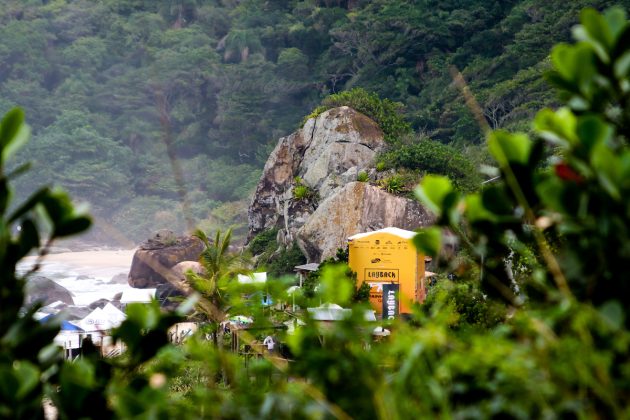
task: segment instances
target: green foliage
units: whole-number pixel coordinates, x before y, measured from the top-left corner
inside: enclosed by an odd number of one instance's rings
[[[290,246],[281,248],[280,252],[273,256],[267,266],[268,273],[272,276],[277,277],[284,275],[293,275],[295,266],[306,263],[306,258],[296,243],[295,243]]]
[[[506,313],[505,306],[489,299],[479,289],[477,282],[469,280],[460,281],[456,280],[452,281],[447,278],[440,278],[435,281],[435,285],[430,288],[422,309],[428,314],[444,310],[444,306],[449,306],[456,318],[451,321],[450,327],[454,329],[476,328],[482,331],[496,327],[505,321]]]
[[[223,236],[219,230],[212,241],[203,231],[197,230],[194,235],[201,240],[205,247],[199,259],[205,273],[199,274],[189,273],[187,279],[191,287],[198,292],[214,306],[215,310],[209,310],[207,306],[202,306],[198,309],[212,321],[217,323],[223,320],[218,318],[219,314],[216,309],[222,310],[226,305],[227,298],[226,293],[230,283],[236,275],[248,272],[251,264],[242,254],[230,251],[232,232],[230,228]]]
[[[394,194],[399,194],[405,192],[405,183],[403,177],[397,174],[385,178],[379,181],[379,185],[388,192]]]
[[[628,306],[625,266],[629,260],[623,245],[628,242],[626,226],[628,221],[624,162],[630,159],[630,151],[626,136],[629,91],[622,88],[611,91],[608,87],[628,85],[628,72],[618,72],[628,47],[623,37],[630,31],[630,25],[621,9],[611,9],[603,14],[588,9],[582,13],[582,24],[573,31],[580,42],[574,45],[562,45],[554,49],[554,69],[549,79],[560,88],[568,106],[555,111],[547,109],[540,112],[533,123],[537,138],[532,141],[526,134],[495,131],[489,135],[488,146],[500,169],[502,181],[486,187],[479,193],[461,197],[446,178],[427,177],[417,191],[421,200],[438,214],[438,224],[458,233],[461,246],[465,247],[479,268],[480,285],[484,295],[518,308],[514,320],[509,322],[510,334],[527,335],[524,325],[528,323],[540,338],[552,333],[556,344],[542,345],[553,362],[540,357],[539,349],[520,348],[536,368],[546,369],[553,385],[544,391],[545,398],[566,403],[574,398],[570,387],[577,384],[588,393],[580,410],[593,416],[624,416],[628,414],[622,402],[627,392],[627,373],[607,361],[616,358],[620,347],[627,348],[611,336],[613,330],[622,335],[628,334],[628,319],[622,308]],[[437,256],[435,241],[415,241],[426,252]],[[544,408],[517,400],[516,405],[530,413]],[[555,154],[550,165],[545,165],[543,147],[550,147]],[[511,353],[520,347],[515,341],[504,345]],[[547,331],[535,327],[536,319],[544,319]],[[577,365],[585,368],[586,376],[572,371]],[[593,374],[596,370],[604,373],[597,380]],[[558,413],[572,412],[568,405]],[[435,227],[427,237],[436,235]]]
[[[369,182],[370,178],[368,173],[364,171],[362,171],[357,174],[357,181],[360,182]]]
[[[248,249],[252,255],[259,255],[270,250],[273,252],[277,247],[276,236],[277,238],[278,229],[268,229],[262,232],[261,232],[254,237],[248,244]]]
[[[33,321],[31,311],[20,317],[24,281],[14,273],[17,261],[39,245],[39,216],[50,219],[52,234],[63,235],[82,230],[90,220],[74,211],[66,195],[43,188],[23,205],[11,206],[5,160],[1,160],[0,299],[0,416],[41,418],[44,392],[55,403],[61,417],[252,418],[414,418],[419,415],[434,418],[628,418],[629,376],[627,357],[630,347],[627,270],[628,262],[628,125],[627,22],[622,11],[585,12],[576,34],[583,41],[554,51],[556,71],[549,79],[563,89],[568,108],[542,111],[535,120],[533,141],[529,135],[499,130],[489,135],[489,148],[502,177],[475,194],[463,195],[446,176],[426,175],[417,195],[438,215],[437,224],[415,242],[440,261],[440,245],[451,243],[440,228],[449,228],[470,258],[447,261],[459,277],[457,282],[437,284],[426,308],[416,307],[409,322],[391,323],[392,336],[374,340],[373,326],[364,320],[366,306],[352,304],[353,284],[343,266],[327,265],[321,270],[320,287],[304,307],[332,301],[348,308],[347,318],[324,326],[305,314],[305,325],[289,336],[273,328],[280,315],[254,301],[243,301],[243,290],[233,289],[226,278],[222,306],[255,317],[255,331],[274,332],[290,349],[292,361],[285,366],[273,358],[255,358],[229,353],[198,335],[178,349],[164,345],[165,327],[177,317],[161,313],[157,305],[131,308],[130,317],[115,334],[125,340],[128,352],[120,359],[98,359],[87,350],[78,363],[61,363],[58,351],[45,347],[57,330]],[[351,70],[351,84],[373,79],[374,86],[393,87],[400,96],[412,87],[419,91],[418,106],[431,95],[446,100],[443,113],[429,109],[413,118],[430,123],[437,113],[449,124],[457,119],[440,73],[450,59],[479,71],[472,87],[489,74],[482,58],[497,57],[488,85],[539,59],[528,53],[553,42],[553,36],[523,40],[526,36],[572,23],[562,12],[581,5],[581,1],[560,4],[468,2],[464,13],[460,2],[443,2],[410,8],[405,2],[359,2],[348,20],[340,2],[294,4],[303,22],[287,31],[303,51],[328,51],[322,71],[337,74]],[[183,25],[187,17],[212,20],[217,8],[188,2],[125,2],[110,0],[102,4],[53,2],[41,5],[60,28],[59,41],[76,38],[76,18],[98,23],[108,7],[141,21]],[[263,23],[271,29],[259,37],[267,47],[280,38],[273,24],[287,13],[283,2],[233,2],[231,22],[241,29],[252,29]],[[10,154],[11,145],[20,143],[21,114],[13,111],[0,125],[0,158]],[[28,50],[46,45],[43,27],[32,22],[21,32],[34,42],[19,43],[8,35],[6,45]],[[21,72],[43,77],[18,60],[46,58],[36,52],[18,57],[1,76]],[[152,47],[151,25],[132,25],[134,35]],[[216,236],[209,260],[226,255],[226,237]],[[269,293],[281,300],[285,284],[269,282]],[[328,40],[322,33],[332,35],[337,43],[309,44],[308,38]],[[237,65],[251,65],[262,58],[256,52]],[[74,20],[64,13],[67,3],[76,6]],[[5,13],[19,11],[22,3],[10,3]],[[2,28],[6,35],[21,28],[9,24]],[[17,237],[10,228],[19,222],[23,228]],[[471,133],[465,120],[457,134]],[[379,37],[362,38],[367,28]],[[236,332],[244,341],[248,334],[243,330]]]
[[[294,199],[299,201],[304,200],[304,201],[309,200],[317,199],[317,193],[310,187],[304,183],[303,179],[299,177],[295,177],[293,189],[292,193]]]
[[[450,66],[457,66],[477,99],[483,115],[492,128],[529,130],[528,120],[543,106],[557,105],[551,88],[540,76],[552,66],[547,53],[555,42],[566,41],[580,9],[588,5],[601,9],[614,3],[628,8],[628,0],[578,0],[556,4],[530,0],[447,2],[432,0],[411,6],[407,0],[341,1],[156,1],[108,0],[94,4],[86,0],[45,2],[8,0],[0,12],[2,46],[0,56],[0,111],[5,112],[18,104],[31,112],[34,138],[15,163],[31,160],[39,167],[16,180],[16,193],[21,197],[43,183],[57,182],[79,199],[90,202],[97,221],[104,220],[103,226],[113,225],[124,234],[137,222],[152,219],[152,213],[143,214],[142,198],[181,201],[173,174],[171,158],[182,167],[185,188],[192,197],[190,207],[204,207],[208,200],[236,202],[251,194],[256,178],[277,138],[293,131],[302,117],[323,101],[332,102],[311,114],[315,116],[335,103],[363,106],[363,112],[378,120],[388,137],[397,138],[407,124],[438,142],[463,148],[483,142],[483,133],[451,81]],[[198,211],[191,215],[169,209],[179,221],[190,218],[206,230],[233,226],[236,233],[244,228],[244,220],[219,221]],[[207,165],[198,165],[198,156],[212,156]],[[399,114],[396,103],[404,104],[404,115]],[[140,241],[147,237],[130,235],[129,240]]]
[[[162,314],[159,305],[131,307],[128,318],[115,333],[128,347],[127,359],[122,363],[101,359],[95,348],[85,340],[82,359],[73,363],[64,362],[60,348],[50,342],[59,331],[61,319],[57,318],[43,325],[32,317],[40,305],[24,308],[24,285],[31,273],[17,275],[16,263],[33,250],[44,256],[53,240],[85,231],[91,224],[90,218],[73,207],[68,196],[60,190],[40,188],[24,202],[16,205],[10,201],[10,182],[17,172],[5,175],[6,158],[25,142],[28,136],[28,129],[24,124],[22,111],[16,109],[8,113],[0,124],[0,198],[2,217],[0,221],[1,242],[0,263],[2,273],[0,281],[0,370],[4,382],[0,389],[0,416],[7,418],[43,418],[43,396],[53,401],[61,418],[90,417],[111,417],[122,413],[141,402],[146,408],[151,399],[125,400],[124,393],[117,393],[114,406],[108,405],[108,391],[128,389],[131,384],[140,393],[150,390],[147,379],[140,366],[155,355],[167,342],[166,329],[180,316]],[[48,226],[49,234],[44,249],[40,243],[40,233],[43,226]],[[165,407],[154,407],[153,411],[166,412]],[[160,399],[164,396],[155,392],[151,397]],[[22,167],[18,172],[23,172],[28,168]],[[6,211],[13,207],[11,214]]]
[[[398,169],[406,169],[420,171],[426,174],[433,174],[449,176],[458,189],[465,191],[472,191],[477,190],[481,182],[478,171],[467,157],[455,148],[426,138],[422,138],[411,142],[401,143],[381,154],[380,158],[387,166]]]
[[[304,185],[296,185],[293,190],[293,197],[297,200],[305,200],[311,197],[312,193],[311,189],[308,186]]]
[[[320,263],[317,270],[308,274],[304,283],[304,296],[312,298],[317,295],[323,280],[330,275],[331,270],[335,270],[335,275],[340,281],[348,284],[352,284],[352,302],[359,303],[367,302],[369,298],[370,287],[368,283],[363,283],[359,286],[357,283],[357,274],[351,270],[348,265],[349,255],[349,249],[346,247],[337,249],[335,256],[327,258]]]

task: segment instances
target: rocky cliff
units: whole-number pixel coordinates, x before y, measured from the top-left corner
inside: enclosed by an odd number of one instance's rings
[[[272,227],[281,227],[288,242],[294,241],[297,232],[317,206],[317,202],[326,199],[348,182],[355,181],[358,173],[372,166],[376,153],[384,147],[383,133],[376,123],[364,115],[348,107],[341,107],[329,110],[307,121],[302,129],[280,140],[268,159],[248,212],[249,232],[250,239],[258,233]],[[304,185],[313,193],[310,199],[294,199],[295,177],[300,177]]]
[[[391,226],[411,230],[431,224],[434,217],[421,205],[416,201],[390,194],[377,187],[364,182],[352,182],[347,184],[336,193],[322,202],[299,230],[297,234],[298,244],[305,254],[309,262],[317,262],[335,254],[337,249],[345,246],[348,237],[358,233],[376,230]]]
[[[336,248],[345,246],[346,237],[359,232],[390,226],[411,229],[432,223],[431,217],[416,201],[393,195],[367,183],[356,182],[359,172],[366,172],[375,175],[374,162],[377,153],[385,147],[382,131],[375,122],[366,116],[348,107],[342,107],[329,110],[307,121],[303,128],[288,136],[280,139],[267,162],[248,211],[249,239],[266,229],[279,228],[278,239],[280,243],[288,244],[296,241],[311,263],[335,254]],[[297,195],[297,188],[302,188],[301,194]]]

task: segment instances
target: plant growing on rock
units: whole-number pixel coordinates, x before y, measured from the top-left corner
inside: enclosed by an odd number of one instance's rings
[[[357,181],[360,182],[369,182],[370,180],[369,175],[366,171],[362,171],[357,174]]]
[[[317,195],[315,191],[307,185],[306,185],[304,181],[301,177],[297,176],[294,179],[293,194],[293,198],[299,201],[305,201],[309,200],[316,199]]]

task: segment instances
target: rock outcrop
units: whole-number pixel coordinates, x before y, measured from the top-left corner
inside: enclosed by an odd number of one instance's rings
[[[33,276],[28,279],[26,286],[25,306],[29,306],[39,301],[44,306],[48,305],[57,301],[60,301],[67,305],[73,305],[74,303],[71,292],[64,287],[45,277],[39,276]]]
[[[128,278],[128,282],[131,287],[138,288],[152,288],[168,282],[162,273],[166,270],[170,269],[182,261],[197,261],[204,249],[204,245],[202,241],[195,237],[177,237],[160,231],[158,235],[141,245],[134,255]]]
[[[385,147],[383,133],[376,123],[366,116],[348,107],[341,107],[326,111],[315,118],[309,119],[302,129],[280,140],[267,162],[248,211],[249,225],[249,239],[266,229],[279,228],[277,240],[286,245],[296,241],[310,262],[317,262],[335,254],[337,248],[345,246],[347,237],[357,233],[393,226],[405,229],[413,229],[431,224],[434,220],[417,201],[390,194],[379,188],[368,183],[356,182],[358,173],[366,171],[372,180],[378,178],[374,165],[375,156]],[[294,192],[298,182],[312,192],[306,197],[295,197]]]
[[[200,262],[196,261],[183,261],[173,266],[172,271],[176,275],[181,279],[185,279],[187,271],[190,271],[195,274],[200,275],[205,273],[205,270]]]
[[[414,200],[390,194],[377,187],[364,182],[351,182],[346,185],[338,192],[321,203],[316,210],[298,232],[297,237],[298,244],[306,256],[309,262],[317,262],[334,255],[337,249],[345,247],[347,238],[358,233],[376,230],[391,226],[412,230],[421,226],[426,226],[434,222],[434,218],[424,207]]]
[[[249,238],[266,229],[273,227],[282,227],[286,243],[294,240],[298,229],[302,226],[317,207],[317,201],[321,202],[334,194],[345,184],[356,180],[358,173],[372,167],[375,156],[385,145],[382,131],[375,122],[366,116],[348,107],[342,107],[329,110],[314,118],[309,119],[301,130],[281,139],[267,161],[248,212],[249,228]],[[296,177],[300,177],[304,185],[309,188],[317,199],[294,199],[293,194]]]

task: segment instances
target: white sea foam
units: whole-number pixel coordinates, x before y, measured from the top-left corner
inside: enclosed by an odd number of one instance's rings
[[[110,300],[118,293],[130,288],[129,284],[115,284],[111,283],[112,278],[121,273],[128,274],[134,250],[125,250],[123,251],[92,251],[65,253],[48,255],[43,261],[39,270],[36,274],[50,279],[69,290],[73,295],[75,305],[87,305],[101,298]],[[36,261],[35,257],[27,257],[18,266],[18,272],[23,273],[29,271]]]

